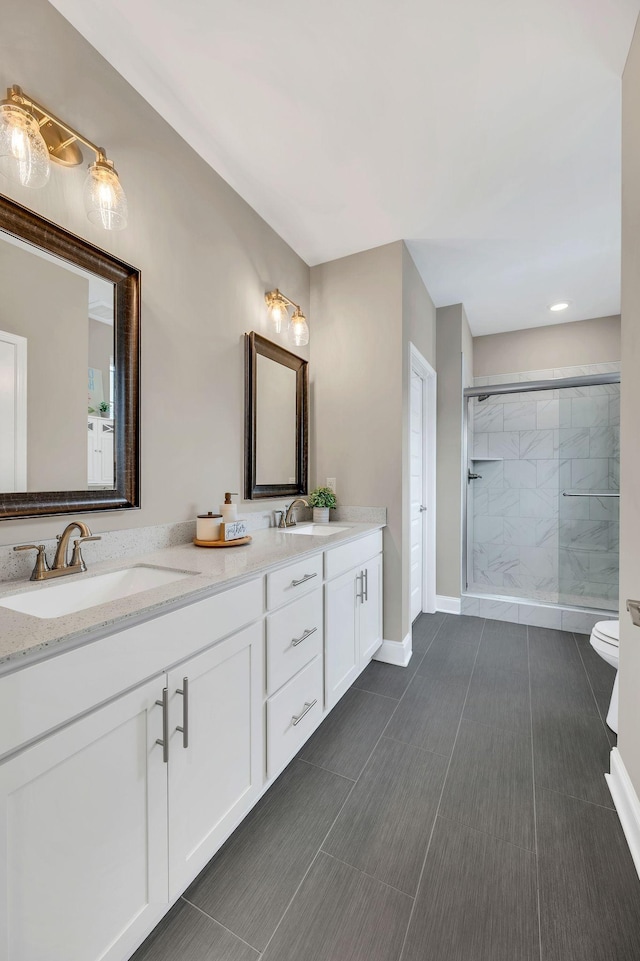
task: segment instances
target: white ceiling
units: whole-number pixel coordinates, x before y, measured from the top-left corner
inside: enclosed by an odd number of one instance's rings
[[[358,0],[104,0],[50,0],[186,140],[312,265],[404,238],[437,306],[463,301],[474,335],[619,312],[620,210],[620,79],[640,5],[640,0]],[[549,314],[548,305],[562,298],[572,304],[563,314]]]

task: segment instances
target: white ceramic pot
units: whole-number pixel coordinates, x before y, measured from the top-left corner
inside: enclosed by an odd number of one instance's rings
[[[329,508],[313,507],[313,523],[321,523],[319,524],[329,523]]]

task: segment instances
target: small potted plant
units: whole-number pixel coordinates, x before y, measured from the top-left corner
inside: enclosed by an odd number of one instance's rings
[[[109,402],[103,401],[99,403],[98,408],[102,417],[108,417],[111,405]]]
[[[337,508],[337,501],[334,491],[328,487],[319,487],[310,492],[309,499],[309,503],[313,510],[313,523],[329,523],[329,510]]]

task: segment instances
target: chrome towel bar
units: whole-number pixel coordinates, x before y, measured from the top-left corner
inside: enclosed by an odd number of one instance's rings
[[[620,496],[619,492],[606,490],[602,491],[601,490],[591,491],[569,490],[564,490],[562,493],[563,496],[590,497],[618,497]]]

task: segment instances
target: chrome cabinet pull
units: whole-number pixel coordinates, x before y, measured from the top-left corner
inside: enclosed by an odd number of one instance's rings
[[[163,739],[156,739],[156,744],[163,746],[163,762],[168,764],[169,754],[169,722],[168,699],[168,688],[164,686],[161,700],[156,700],[155,704],[163,708],[163,713],[162,729],[163,735]]]
[[[189,738],[189,681],[188,677],[183,677],[183,688],[176,689],[176,693],[183,697],[183,722],[182,726],[177,726],[176,730],[182,733],[183,737],[183,748],[188,748]]]
[[[304,575],[301,579],[292,581],[292,586],[296,587],[317,576],[317,573],[308,574]]]
[[[292,646],[295,647],[297,646],[318,630],[315,626],[314,628],[310,629],[306,629],[301,637],[292,639]]]
[[[362,570],[356,577],[356,602],[359,598],[364,603],[364,573]],[[362,578],[362,593],[358,592],[358,586],[357,582]]]
[[[368,569],[365,569],[363,573],[363,602],[368,601]]]
[[[297,716],[292,717],[293,726],[296,726],[317,703],[317,699],[315,699],[311,702],[305,702],[303,711]]]

